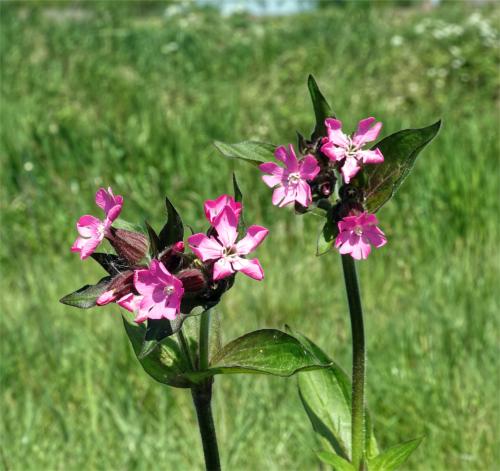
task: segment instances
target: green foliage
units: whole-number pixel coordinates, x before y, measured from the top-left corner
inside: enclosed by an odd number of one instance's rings
[[[275,329],[264,329],[245,334],[224,346],[212,360],[210,366],[210,371],[216,374],[251,373],[261,373],[286,377],[302,371],[329,367],[330,361],[318,358],[310,349],[305,348],[297,339],[290,335]]]
[[[375,457],[368,461],[369,467],[369,471],[393,471],[399,468],[404,463],[420,444],[424,438],[419,438],[417,439],[411,440],[389,448]]]
[[[317,357],[324,362],[331,362],[332,364],[329,368],[299,376],[298,380],[299,392],[302,403],[314,429],[330,446],[335,453],[346,459],[351,457],[351,415],[350,411],[351,401],[351,384],[349,376],[315,344],[307,338],[298,334],[293,334]],[[366,457],[377,455],[378,450],[370,419],[367,413],[366,422]]]
[[[336,454],[328,451],[323,450],[318,452],[317,451],[317,456],[325,463],[331,465],[335,471],[356,471],[353,465],[348,461]]]
[[[313,105],[316,122],[315,127],[311,136],[311,141],[326,135],[326,128],[324,122],[326,118],[335,116],[324,96],[322,94],[316,82],[315,78],[311,75],[309,75],[307,83]]]
[[[141,325],[130,322],[123,316],[123,323],[128,336],[138,360],[146,373],[159,382],[171,386],[181,388],[187,388],[193,385],[187,378],[186,373],[189,369],[177,343],[171,338],[164,338],[157,348],[153,349],[146,355],[144,353],[144,342],[146,333],[146,329]]]
[[[86,285],[79,289],[67,295],[60,299],[60,302],[67,305],[83,309],[87,309],[96,306],[96,301],[99,297],[102,294],[106,291],[111,281],[111,277],[103,277],[96,285]]]
[[[251,164],[257,166],[264,162],[273,161],[274,159],[274,151],[276,147],[275,145],[260,142],[248,141],[232,144],[225,143],[216,141],[214,144],[223,156],[228,158],[241,160]]]
[[[175,243],[183,240],[184,234],[184,228],[181,217],[173,205],[168,198],[165,198],[165,202],[167,211],[167,221],[166,223],[160,232],[159,237],[159,246],[158,248],[160,252],[164,250],[167,247]]]
[[[363,186],[365,192],[366,206],[369,212],[376,212],[394,195],[411,170],[418,155],[423,149],[437,134],[440,128],[441,120],[425,128],[401,130],[383,139],[372,148],[378,148],[384,156],[384,163],[376,165],[368,166],[364,169],[363,178],[365,182]]]

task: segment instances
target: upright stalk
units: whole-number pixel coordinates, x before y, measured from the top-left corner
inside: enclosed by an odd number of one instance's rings
[[[197,416],[204,453],[206,468],[207,471],[220,471],[220,462],[216,434],[211,407],[212,390],[213,380],[211,377],[191,389],[193,401],[196,409]],[[208,310],[201,314],[199,337],[199,355],[196,369],[202,371],[207,369],[209,365],[209,340],[210,318],[210,311]]]
[[[357,471],[364,469],[365,429],[365,405],[364,394],[365,372],[365,345],[363,317],[359,288],[354,259],[349,255],[342,255],[342,264],[350,314],[352,335],[352,403],[351,407],[352,421],[352,464]]]

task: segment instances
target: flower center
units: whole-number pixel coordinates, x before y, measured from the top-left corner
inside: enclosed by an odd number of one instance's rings
[[[296,172],[295,172],[288,174],[288,184],[295,185],[301,180],[300,173]]]
[[[235,255],[236,257],[236,247],[234,246],[230,247],[225,247],[223,251],[223,257],[226,258],[234,258]]]
[[[175,290],[174,286],[170,285],[166,285],[164,288],[164,293],[168,296],[172,295],[175,291]]]
[[[353,230],[356,235],[361,236],[363,234],[363,230],[361,226],[357,225],[358,226],[355,226],[354,230]]]

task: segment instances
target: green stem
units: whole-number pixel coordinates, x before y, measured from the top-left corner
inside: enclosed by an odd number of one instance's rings
[[[356,269],[354,259],[349,255],[341,255],[342,263],[350,313],[352,336],[352,354],[353,358],[352,365],[352,451],[352,461],[353,465],[356,470],[362,470],[364,466],[365,434],[365,405],[364,394],[365,372],[365,344],[363,320],[363,316]]]
[[[207,369],[209,365],[209,341],[210,319],[210,310],[205,310],[201,315],[200,325],[199,340],[199,369],[203,371]]]
[[[220,462],[216,435],[211,406],[212,386],[213,382],[212,377],[200,385],[191,389],[193,400],[196,410],[203,447],[206,467],[206,471],[220,471]]]

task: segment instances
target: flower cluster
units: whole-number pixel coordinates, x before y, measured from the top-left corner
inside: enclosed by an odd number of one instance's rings
[[[272,200],[273,204],[282,207],[293,203],[299,212],[303,212],[314,202],[327,201],[335,194],[334,190],[338,179],[342,178],[342,185],[338,192],[339,198],[333,207],[332,214],[337,225],[338,233],[335,244],[341,254],[349,254],[356,259],[366,259],[373,245],[378,248],[386,243],[385,235],[377,226],[378,222],[375,216],[366,212],[363,206],[363,196],[357,187],[351,184],[366,165],[382,163],[385,159],[379,148],[369,149],[365,145],[377,139],[383,124],[371,117],[360,121],[356,130],[351,136],[343,133],[341,121],[331,118],[325,119],[326,136],[316,140],[299,143],[302,156],[298,158],[291,143],[287,148],[283,146],[277,147],[274,158],[284,166],[269,161],[258,166],[264,174],[262,178],[266,185],[274,189]]]
[[[187,241],[193,253],[186,253],[183,240],[172,241],[157,254],[150,255],[148,251],[150,243],[143,233],[112,227],[122,209],[123,197],[114,196],[112,190],[99,189],[96,195],[96,204],[105,211],[104,221],[88,215],[82,216],[77,223],[78,237],[71,250],[79,253],[82,259],[91,256],[105,266],[111,276],[106,282],[104,290],[95,301],[98,307],[113,302],[136,315],[135,322],[141,323],[148,319],[174,319],[182,313],[187,314],[196,306],[208,306],[216,304],[224,292],[233,285],[235,272],[239,271],[256,280],[263,280],[264,273],[258,260],[245,258],[267,237],[268,230],[260,226],[250,226],[246,235],[238,241],[238,228],[243,205],[227,195],[222,195],[214,200],[206,200],[204,208],[210,227],[206,234],[200,233],[190,236]],[[115,249],[116,255],[95,253],[96,248],[106,238]]]

